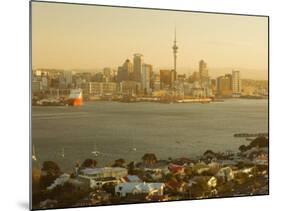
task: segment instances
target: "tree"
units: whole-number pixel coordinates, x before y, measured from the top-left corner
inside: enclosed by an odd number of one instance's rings
[[[268,147],[268,138],[267,138],[263,136],[260,136],[258,137],[251,142],[249,146],[250,148],[257,147],[261,147],[259,148],[264,147]]]
[[[157,158],[155,154],[153,153],[146,153],[142,158],[142,159],[145,164],[152,165],[157,162]]]
[[[215,155],[215,153],[211,150],[206,150],[203,155],[206,156],[207,155],[211,155],[209,154]]]
[[[118,158],[120,159],[115,160],[114,165],[113,163],[112,167],[124,167],[125,161],[123,158]]]
[[[133,174],[134,173],[135,165],[134,161],[132,161],[127,165],[128,173],[129,174]]]
[[[245,152],[248,148],[247,146],[243,145],[242,144],[239,148],[239,149],[241,152]]]
[[[85,160],[82,164],[81,168],[92,168],[96,167],[97,163],[97,161],[90,158],[89,158]]]
[[[40,182],[40,188],[43,189],[44,189],[53,183],[53,181],[61,175],[61,171],[59,167],[55,162],[51,161],[45,161],[41,170]]]

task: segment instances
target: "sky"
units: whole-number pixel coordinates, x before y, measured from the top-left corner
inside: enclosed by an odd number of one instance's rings
[[[96,70],[108,67],[116,69],[127,59],[133,60],[133,53],[142,53],[145,63],[152,64],[155,70],[173,68],[173,54],[172,49],[175,27],[177,32],[178,55],[177,64],[178,72],[189,74],[194,71],[198,71],[198,62],[202,59],[207,62],[210,75],[216,77],[234,69],[240,71],[243,78],[260,79],[267,79],[268,55],[268,21],[266,17],[214,14],[157,10],[78,5],[53,3],[32,2],[32,68],[82,69]]]

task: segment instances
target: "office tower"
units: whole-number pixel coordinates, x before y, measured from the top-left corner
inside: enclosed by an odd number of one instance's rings
[[[141,54],[136,53],[138,54],[134,54],[133,65],[133,80],[139,82],[141,81],[141,76],[143,60],[143,55]]]
[[[89,95],[102,96],[112,96],[112,95],[116,94],[117,90],[117,84],[114,82],[88,82],[87,85],[87,93],[91,94]]]
[[[123,69],[130,75],[133,71],[133,65],[128,58],[124,63],[123,65]]]
[[[233,94],[237,95],[238,93],[238,95],[241,94],[242,87],[240,86],[242,85],[241,82],[240,75],[240,71],[232,71],[232,90]]]
[[[71,86],[72,82],[72,71],[64,71],[64,76],[65,84],[67,87]]]
[[[222,96],[231,96],[232,94],[232,75],[230,74],[226,74],[225,76],[221,76],[217,78],[217,86],[218,94]]]
[[[123,81],[131,80],[133,72],[133,65],[128,58],[123,64],[123,65],[118,67],[117,78],[117,82],[119,82],[119,83]]]
[[[154,91],[159,91],[161,89],[160,74],[156,73],[154,73],[152,77],[153,78],[152,83],[153,92]]]
[[[191,76],[188,78],[189,82],[193,82],[201,80],[200,79],[200,73],[198,71],[194,71],[196,72],[193,72]]]
[[[140,82],[132,81],[122,81],[120,84],[120,90],[123,95],[125,95],[134,96],[139,94],[139,91],[141,86]]]
[[[207,63],[204,62],[204,60],[200,60],[199,63],[199,71],[201,79],[206,79],[210,76],[208,74]]]
[[[103,73],[105,77],[110,77],[112,73],[112,72],[111,68],[107,67],[103,69]]]
[[[124,72],[123,66],[119,66],[118,68],[117,75],[117,82],[120,83],[120,82],[128,80],[128,74],[125,70]]]
[[[186,74],[178,74],[177,76],[177,80],[181,82],[184,82],[186,78]]]
[[[142,65],[141,82],[141,87],[144,92],[144,94],[151,94],[151,81],[152,69],[152,65],[148,64],[144,64]]]
[[[103,82],[105,79],[104,74],[101,72],[97,72],[99,73],[94,74],[92,78],[92,81],[97,82]]]
[[[161,89],[167,88],[171,88],[171,71],[169,70],[160,70],[160,85]]]

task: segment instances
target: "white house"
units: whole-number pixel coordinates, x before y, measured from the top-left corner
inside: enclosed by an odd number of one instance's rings
[[[79,176],[86,177],[93,179],[110,178],[110,177],[113,178],[119,179],[127,175],[128,173],[127,169],[126,168],[116,167],[106,167],[102,168],[86,168],[81,170],[80,169]]]
[[[79,171],[78,178],[79,180],[85,182],[83,183],[88,183],[88,185],[92,188],[97,188],[102,187],[105,183],[112,182],[117,182],[122,178],[128,175],[128,172],[126,168],[116,167],[107,167],[103,168],[86,168]]]
[[[233,170],[229,167],[225,167],[221,168],[217,173],[216,176],[217,178],[221,178],[224,182],[230,181],[234,179],[234,175]]]

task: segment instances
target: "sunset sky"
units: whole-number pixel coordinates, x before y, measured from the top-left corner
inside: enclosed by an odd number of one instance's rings
[[[208,64],[210,75],[215,77],[233,69],[240,70],[243,78],[262,79],[267,79],[268,53],[268,19],[264,17],[243,16],[199,13],[121,8],[67,4],[32,2],[32,67],[37,68],[83,69],[91,69],[96,70],[105,67],[111,67],[116,69],[128,58],[132,61],[133,53],[143,53],[145,63],[152,64],[155,69],[164,68],[173,68],[172,48],[174,36],[174,29],[176,25],[179,50],[177,63],[178,72],[187,74],[198,69],[198,61],[203,58]]]

